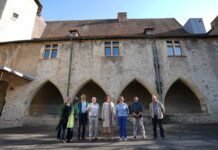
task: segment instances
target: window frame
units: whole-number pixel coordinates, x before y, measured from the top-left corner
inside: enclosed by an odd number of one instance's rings
[[[120,42],[118,41],[105,41],[104,44],[104,53],[105,57],[119,57],[121,53],[120,52]],[[107,53],[106,49],[109,48],[110,48],[110,55],[111,56],[107,55],[106,51]],[[116,52],[115,54],[115,49],[118,49],[117,53],[118,51],[118,56]]]
[[[183,57],[184,55],[181,45],[181,42],[178,40],[166,40],[167,54],[168,57]],[[169,48],[172,48],[173,54],[171,55],[169,55]],[[180,53],[178,56],[177,49],[178,48],[180,48]]]
[[[112,51],[111,42],[104,42],[104,53],[106,57],[111,57],[112,56],[112,52],[111,51]],[[106,49],[111,49],[108,51],[110,51],[110,55],[107,55],[107,53]]]
[[[60,45],[56,43],[45,43],[43,47],[42,48],[41,54],[41,58],[45,60],[56,59],[60,58],[58,57],[59,55],[59,51]],[[45,55],[45,52],[48,51],[49,51],[49,55],[46,59]],[[56,51],[56,53],[55,57],[53,57],[54,51]]]

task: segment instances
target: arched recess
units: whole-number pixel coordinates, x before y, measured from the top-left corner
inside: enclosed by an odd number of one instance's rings
[[[92,80],[90,80],[84,84],[77,93],[76,95],[80,100],[80,96],[83,94],[85,94],[88,102],[91,102],[91,97],[93,97],[93,96],[97,98],[97,102],[102,106],[102,105],[105,100],[106,93],[105,92],[97,83]]]
[[[173,83],[169,89],[166,95],[165,100],[166,111],[169,113],[198,113],[202,112],[201,105],[200,101],[193,91],[180,79],[179,79]]]
[[[138,97],[141,104],[142,104],[143,108],[146,111],[144,112],[148,112],[149,104],[151,101],[151,93],[140,83],[136,80],[133,80],[132,82],[128,84],[122,92],[121,94],[124,98],[126,103],[130,106],[133,102],[133,98],[136,96]]]
[[[30,106],[29,113],[31,115],[55,115],[59,114],[60,107],[63,103],[63,98],[60,92],[56,86],[52,83],[49,80],[42,85],[36,93],[33,98]]]
[[[1,116],[5,102],[5,100],[7,89],[9,85],[8,82],[4,81],[0,81],[0,116]]]

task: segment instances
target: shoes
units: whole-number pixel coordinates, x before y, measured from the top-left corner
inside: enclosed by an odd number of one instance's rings
[[[62,140],[62,143],[66,143],[66,141],[64,140]]]
[[[120,138],[119,140],[121,143],[122,139],[122,138]]]
[[[127,141],[127,138],[124,138],[124,141]]]
[[[70,141],[72,140],[68,139],[67,138],[66,143],[70,143]]]
[[[133,139],[136,139],[136,136],[134,136]]]
[[[143,136],[143,139],[146,140],[149,138],[147,136]]]
[[[97,141],[98,139],[99,138],[94,138],[90,137],[89,141],[92,142],[93,141]]]

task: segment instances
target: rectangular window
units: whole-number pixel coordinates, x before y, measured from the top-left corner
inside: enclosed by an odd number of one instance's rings
[[[167,41],[167,48],[168,56],[173,56],[174,54],[173,45],[171,41]]]
[[[52,47],[53,49],[57,49],[58,48],[58,44],[53,44]]]
[[[120,55],[119,48],[119,42],[105,42],[105,56],[119,56]]]
[[[182,51],[181,46],[179,41],[167,41],[167,50],[168,56],[182,56]]]
[[[111,56],[111,42],[105,42],[105,56]]]
[[[182,53],[180,43],[179,41],[174,41],[175,49],[175,56],[182,56]]]
[[[119,56],[119,48],[118,47],[114,47],[113,50],[113,56]]]
[[[57,58],[57,49],[53,49],[51,55],[51,57],[52,59]]]
[[[113,42],[113,56],[119,56],[119,42]]]
[[[44,54],[43,58],[46,59],[51,59],[49,58],[53,59],[56,59],[57,58],[58,50],[58,44],[46,44],[45,47]]]
[[[167,47],[168,55],[169,56],[173,56],[174,54],[173,49],[174,48],[169,46]]]
[[[107,47],[105,49],[105,56],[111,56],[111,48]]]
[[[45,50],[44,53],[44,59],[49,59],[50,55],[50,50]]]
[[[181,47],[176,46],[175,49],[175,56],[182,56],[181,49]]]
[[[51,45],[46,45],[45,47],[46,49],[50,49],[51,47]]]

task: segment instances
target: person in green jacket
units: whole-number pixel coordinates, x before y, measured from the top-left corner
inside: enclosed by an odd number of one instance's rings
[[[61,140],[62,140],[63,143],[70,142],[71,138],[72,140],[73,135],[74,119],[75,112],[74,110],[74,106],[72,102],[71,102],[69,97],[67,97],[65,102],[61,107],[61,109],[60,120],[57,128],[58,130],[57,138]]]

